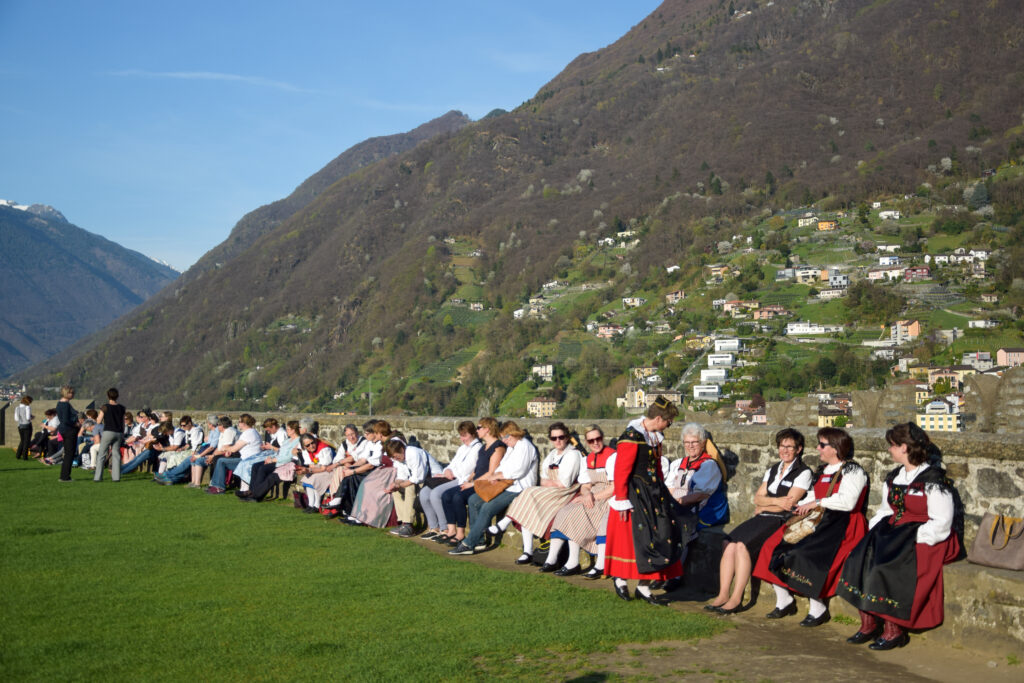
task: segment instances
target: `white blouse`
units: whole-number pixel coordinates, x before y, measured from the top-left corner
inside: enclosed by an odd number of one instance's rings
[[[460,485],[466,483],[473,474],[475,470],[479,454],[482,448],[482,444],[477,438],[468,445],[464,444],[460,446],[455,455],[445,469],[451,471],[456,480]]]
[[[546,456],[541,466],[541,471],[547,479],[557,479],[563,487],[569,487],[576,483],[579,477],[582,460],[582,455],[574,448],[568,447],[560,454],[554,449]],[[550,475],[552,465],[557,465],[557,470],[554,476]]]
[[[537,485],[537,472],[536,468],[538,456],[537,448],[528,440],[524,438],[519,440],[512,448],[507,450],[505,455],[496,469],[494,474],[498,478],[504,478],[516,480],[507,490],[514,493],[519,493],[531,486]]]
[[[832,495],[818,501],[822,508],[837,511],[850,511],[854,509],[862,491],[867,486],[867,476],[863,469],[857,467],[847,474],[843,475],[838,485],[834,490]],[[846,464],[845,460],[825,467],[824,474],[834,475]],[[808,490],[807,495],[801,500],[800,504],[810,503],[816,500],[812,485]]]
[[[929,545],[934,545],[948,538],[951,531],[954,513],[953,497],[949,491],[942,490],[936,486],[926,487],[923,494],[917,491],[909,490],[906,496],[925,495],[929,520],[919,526],[917,532],[917,542]],[[872,528],[886,517],[894,513],[888,502],[889,483],[883,482],[882,500],[877,511],[869,522],[869,528]],[[910,485],[918,475],[930,466],[926,463],[920,465],[909,473],[904,466],[892,482],[897,485]]]

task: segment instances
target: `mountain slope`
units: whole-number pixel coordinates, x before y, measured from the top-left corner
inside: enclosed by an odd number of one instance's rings
[[[321,405],[336,389],[351,390],[367,372],[390,371],[391,409],[435,387],[402,388],[421,364],[461,349],[484,349],[476,366],[492,385],[507,385],[499,371],[533,335],[552,334],[572,318],[553,320],[548,325],[511,323],[510,309],[577,257],[578,243],[633,226],[643,242],[610,271],[622,288],[669,263],[691,263],[750,216],[823,199],[836,208],[866,196],[909,192],[937,176],[929,168],[949,162],[949,173],[973,174],[1002,157],[1021,131],[1020,85],[1024,79],[1024,8],[1018,3],[951,0],[929,4],[828,0],[727,3],[716,0],[670,0],[613,45],[578,58],[516,111],[482,120],[351,173],[324,189],[312,202],[257,239],[243,241],[219,269],[203,271],[173,292],[166,292],[108,332],[106,344],[62,367],[66,376],[90,386],[117,372],[120,384],[142,400],[248,405],[265,394],[300,405]],[[446,236],[468,239],[483,252],[466,268],[496,317],[478,328],[444,324],[438,309],[461,285]],[[166,364],[176,373],[153,372]]]
[[[301,184],[287,197],[259,208],[245,215],[236,225],[227,239],[202,257],[198,263],[185,274],[184,281],[188,281],[200,273],[220,263],[226,262],[249,246],[257,239],[306,206],[337,180],[380,160],[411,149],[421,142],[437,135],[454,132],[469,123],[469,118],[460,112],[451,111],[406,133],[371,138],[363,141],[346,150]]]
[[[0,376],[5,376],[50,356],[77,340],[104,327],[151,296],[177,277],[177,272],[145,256],[68,223],[60,213],[49,207],[34,206],[26,211],[0,205]]]

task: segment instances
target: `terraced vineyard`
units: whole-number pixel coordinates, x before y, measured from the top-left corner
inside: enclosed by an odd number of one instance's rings
[[[458,368],[466,364],[476,356],[477,350],[466,349],[460,351],[445,359],[433,362],[423,367],[410,378],[414,380],[423,379],[440,382],[453,380],[457,374]]]

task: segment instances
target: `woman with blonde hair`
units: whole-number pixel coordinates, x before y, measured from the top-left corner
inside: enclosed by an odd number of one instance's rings
[[[80,425],[78,414],[69,401],[75,396],[75,389],[69,385],[63,385],[60,390],[61,397],[56,406],[56,417],[58,421],[57,431],[63,444],[64,456],[62,461],[59,481],[68,482],[72,481],[70,474],[75,455],[78,431]]]

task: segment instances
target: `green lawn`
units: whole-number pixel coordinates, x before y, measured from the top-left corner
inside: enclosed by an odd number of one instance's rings
[[[725,626],[701,615],[617,600],[611,590],[593,591],[541,574],[488,569],[471,558],[452,558],[374,529],[347,527],[293,510],[287,503],[240,504],[232,495],[210,496],[196,491],[156,485],[135,474],[118,484],[94,484],[78,469],[71,484],[58,484],[56,469],[15,460],[11,449],[0,449],[2,569],[0,676],[3,680],[459,680],[499,676],[562,679],[598,673],[577,667],[582,653],[609,649],[621,643],[708,636]]]

